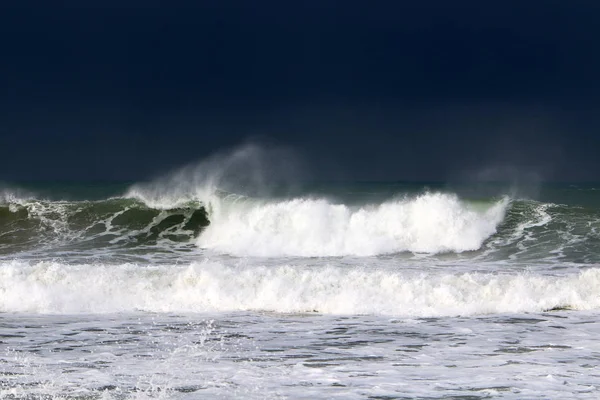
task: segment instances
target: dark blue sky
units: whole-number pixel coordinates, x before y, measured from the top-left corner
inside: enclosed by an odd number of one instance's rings
[[[595,1],[330,1],[86,1],[4,1],[0,7],[0,148],[0,180],[141,180],[252,138],[295,148],[324,179],[403,180],[441,180],[488,175],[498,171],[538,175],[547,180],[600,180],[600,113],[600,57],[596,42],[600,35],[600,4]]]

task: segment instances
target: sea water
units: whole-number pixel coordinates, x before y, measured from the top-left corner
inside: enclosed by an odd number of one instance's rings
[[[268,191],[268,175],[248,163],[248,148],[229,155],[217,157],[151,182],[134,184],[7,185],[0,195],[0,398],[17,399],[375,398],[480,399],[486,398],[529,399],[597,399],[600,395],[600,321],[600,186],[589,184],[540,184],[534,191],[509,184],[333,183]]]

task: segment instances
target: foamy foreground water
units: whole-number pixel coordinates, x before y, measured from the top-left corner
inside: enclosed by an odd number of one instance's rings
[[[312,314],[281,314],[246,312],[209,314],[133,313],[121,314],[58,316],[4,314],[0,327],[2,346],[0,361],[0,398],[9,399],[79,398],[122,399],[164,398],[169,399],[224,398],[372,398],[389,399],[393,398],[474,399],[485,398],[598,399],[600,351],[600,324],[595,313],[558,311],[538,314],[509,314],[462,318],[458,317],[405,319],[376,316],[336,316]]]
[[[206,262],[187,265],[104,265],[25,261],[4,262],[0,271],[0,307],[0,399],[78,399],[317,398],[538,399],[597,399],[600,394],[600,327],[596,311],[600,297],[600,269],[570,270],[518,270],[496,265],[475,273],[464,267],[447,265],[423,272],[418,262],[413,270],[392,260],[373,267],[321,264],[315,265],[253,265],[246,262]]]

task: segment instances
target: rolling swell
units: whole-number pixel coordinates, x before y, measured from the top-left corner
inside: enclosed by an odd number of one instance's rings
[[[519,200],[512,203],[503,221],[498,227],[498,232],[487,240],[482,248],[483,254],[495,260],[519,260],[527,262],[547,261],[554,263],[568,262],[579,264],[595,264],[600,262],[600,210],[593,208],[575,205],[547,203],[531,200]]]
[[[52,201],[32,199],[14,200],[0,205],[0,252],[5,253],[28,250],[34,248],[69,244],[86,243],[91,246],[135,246],[152,244],[162,240],[176,242],[187,242],[198,235],[209,223],[207,212],[201,204],[193,203],[171,209],[162,209],[152,208],[135,199],[114,198],[98,201]]]

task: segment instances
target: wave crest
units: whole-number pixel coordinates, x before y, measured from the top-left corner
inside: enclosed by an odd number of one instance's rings
[[[198,237],[198,246],[240,256],[342,256],[347,255],[368,256],[406,251],[427,253],[460,252],[478,249],[487,238],[494,234],[499,223],[503,220],[509,201],[505,198],[482,209],[460,200],[456,195],[439,193],[427,193],[417,197],[385,202],[381,204],[354,208],[343,204],[335,204],[323,199],[300,198],[291,200],[266,202],[242,201],[228,207],[222,207],[211,216],[211,225]]]

